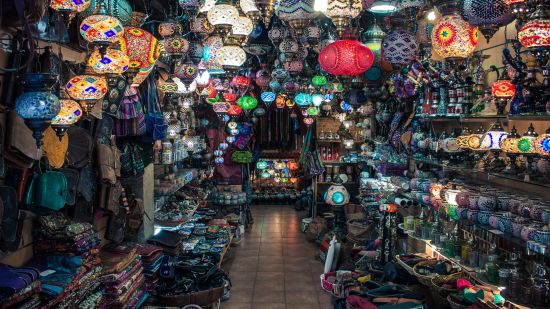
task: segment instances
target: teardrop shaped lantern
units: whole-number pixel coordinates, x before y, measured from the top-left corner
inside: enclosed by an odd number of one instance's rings
[[[318,59],[321,68],[329,73],[337,76],[341,75],[354,76],[362,73],[369,69],[372,65],[374,60],[374,55],[370,49],[358,41],[352,40],[339,40],[330,44],[321,50]]]
[[[432,33],[432,41],[433,51],[439,56],[446,59],[453,60],[461,59],[469,57],[472,54],[476,47],[478,42],[478,28],[472,26],[459,14],[452,14],[441,17],[435,24]]]

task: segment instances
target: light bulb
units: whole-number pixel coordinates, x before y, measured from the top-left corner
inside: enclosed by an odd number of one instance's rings
[[[324,12],[327,10],[328,4],[328,0],[315,0],[314,5],[314,10],[320,12]]]
[[[435,10],[434,12],[433,10],[429,12],[427,16],[427,19],[430,21],[434,21],[436,18]]]

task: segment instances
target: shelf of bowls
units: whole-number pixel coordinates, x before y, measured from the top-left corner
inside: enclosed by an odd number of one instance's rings
[[[252,200],[257,203],[266,202],[287,202],[292,203],[297,199],[301,197],[301,177],[299,173],[299,163],[294,159],[278,159],[260,158],[256,164],[256,168],[254,172],[251,176],[251,180],[253,187]]]

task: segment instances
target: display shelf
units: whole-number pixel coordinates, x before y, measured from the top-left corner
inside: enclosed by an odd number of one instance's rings
[[[355,181],[351,181],[353,182],[348,182],[340,183],[343,185],[358,185],[359,183]],[[334,182],[317,182],[318,185],[330,185],[334,184]]]
[[[341,140],[323,140],[319,139],[318,141],[317,139],[317,143],[341,143]]]
[[[508,116],[508,120],[513,121],[550,121],[550,115],[519,115],[515,116]]]
[[[359,163],[357,162],[349,162],[333,161],[323,161],[321,162],[325,165],[355,165]]]
[[[492,122],[500,120],[501,121],[506,121],[508,116],[499,116],[493,115],[495,116],[432,116],[417,116],[417,118],[432,122],[454,122],[452,121],[470,123],[488,122]]]

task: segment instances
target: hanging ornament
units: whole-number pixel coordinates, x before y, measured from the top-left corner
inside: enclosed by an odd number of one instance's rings
[[[351,20],[359,16],[363,9],[362,0],[328,0],[327,10],[323,12],[327,17],[331,19],[336,28],[338,35],[341,36],[349,25]]]
[[[217,157],[215,158],[215,162],[218,166],[222,166],[224,162],[224,158],[222,157]]]
[[[536,11],[532,15],[529,21],[526,22],[521,28],[518,33],[518,39],[523,46],[527,48],[543,48],[547,49],[550,48],[550,4],[545,1],[541,1],[537,7]]]
[[[360,74],[367,70],[372,66],[374,56],[370,49],[357,41],[351,40],[339,40],[325,47],[320,53],[318,59],[320,66],[326,71],[334,75],[347,75],[352,76]]]
[[[255,98],[251,96],[247,95],[242,97],[237,100],[237,105],[246,111],[249,111],[253,109],[257,106],[258,102],[256,98]]]
[[[129,58],[125,52],[115,49],[111,48],[107,48],[103,56],[100,51],[96,49],[92,53],[88,59],[87,65],[92,69],[94,73],[98,74],[115,75],[119,75],[125,72],[129,67]]]
[[[464,0],[464,16],[469,23],[473,26],[477,26],[488,42],[491,38],[501,26],[505,26],[513,21],[515,17],[510,7],[502,0]]]
[[[122,36],[124,32],[124,29],[121,22],[115,17],[108,15],[92,15],[85,18],[81,23],[79,28],[81,36],[88,42],[99,47],[100,51],[103,53],[107,46],[118,41]]]
[[[158,33],[165,38],[169,37],[175,34],[180,34],[184,31],[182,25],[175,21],[171,20],[172,21],[168,21],[160,23],[158,27]]]
[[[299,93],[295,95],[294,101],[298,107],[306,109],[311,103],[312,101],[312,98],[310,94],[308,93]]]
[[[400,67],[408,65],[417,58],[418,50],[418,45],[415,36],[408,30],[407,21],[403,16],[399,15],[391,19],[393,26],[392,30],[386,35],[382,41],[382,55],[383,59],[395,67]]]
[[[242,112],[242,108],[239,106],[233,103],[227,112],[228,115],[233,116],[237,116],[241,114]]]
[[[69,127],[73,125],[80,119],[82,115],[82,111],[80,105],[76,102],[72,100],[68,99],[61,99],[60,102],[61,108],[58,114],[52,119],[51,124],[52,129],[56,132],[56,134],[60,139],[64,136]]]
[[[309,127],[310,126],[314,123],[315,119],[314,121],[314,118],[306,117],[303,120],[304,124]]]
[[[303,32],[310,22],[315,16],[315,12],[313,8],[314,0],[281,0],[277,9],[277,14],[280,20],[285,21],[294,29],[297,35],[301,36]]]
[[[106,95],[108,87],[107,81],[104,77],[91,75],[77,75],[69,80],[65,87],[70,97],[80,103],[85,113],[88,114],[91,110],[97,101],[101,99]]]
[[[470,56],[476,48],[478,41],[478,31],[477,27],[474,27],[464,20],[460,14],[453,14],[444,16],[436,21],[432,35],[432,41],[433,51],[440,57],[451,60],[466,58]]]
[[[261,93],[260,97],[267,107],[269,107],[274,100],[275,102],[276,94],[273,92],[267,91]]]
[[[160,55],[160,46],[156,38],[150,33],[139,28],[131,27],[126,27],[124,34],[120,41],[121,50],[127,54],[130,60],[129,69],[126,74],[129,78],[133,78],[138,72],[142,72],[141,68],[145,70],[151,69]]]

